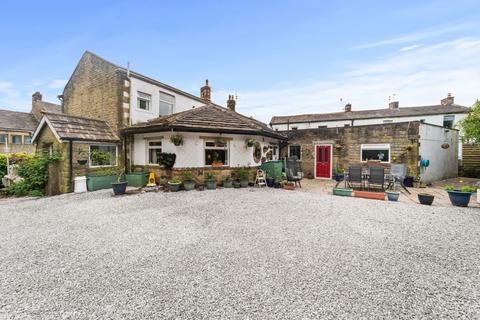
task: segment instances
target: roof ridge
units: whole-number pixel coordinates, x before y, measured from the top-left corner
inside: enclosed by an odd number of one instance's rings
[[[92,121],[100,122],[108,124],[108,122],[107,121],[98,119],[90,118],[79,116],[63,113],[45,112],[42,113],[47,116],[50,115],[55,115],[67,117],[75,118]]]

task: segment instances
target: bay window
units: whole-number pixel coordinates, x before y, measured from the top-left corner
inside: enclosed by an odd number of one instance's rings
[[[205,140],[204,150],[205,158],[205,165],[209,166],[215,164],[221,164],[227,167],[229,162],[228,155],[228,142],[222,140],[216,139],[214,140]]]

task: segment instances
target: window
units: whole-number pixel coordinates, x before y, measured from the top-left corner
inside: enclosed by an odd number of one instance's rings
[[[144,110],[149,111],[150,109],[151,95],[145,93],[139,92],[137,92],[137,108],[141,110]]]
[[[389,119],[385,119],[387,120],[383,120],[383,123],[393,123],[393,120]]]
[[[117,165],[117,147],[114,145],[90,145],[90,154],[89,158],[90,162],[90,166],[113,166]]]
[[[148,141],[147,149],[148,157],[148,164],[159,164],[160,154],[162,151],[162,141],[158,140],[154,141],[150,140],[152,141]]]
[[[7,135],[5,134],[0,134],[0,144],[6,144],[4,143],[8,142]]]
[[[22,136],[18,135],[12,135],[12,144],[21,144],[22,142]]]
[[[296,156],[300,161],[301,157],[301,147],[299,146],[289,146],[289,157]]]
[[[163,116],[172,114],[174,109],[175,97],[172,95],[162,92],[160,92],[159,116]]]
[[[217,140],[205,140],[205,165],[211,165],[214,163],[220,163],[224,165],[228,165],[228,142],[219,139]]]
[[[443,127],[448,128],[453,128],[453,125],[455,116],[453,115],[445,115],[443,121]]]
[[[24,144],[27,145],[31,144],[31,137],[29,136],[25,136],[23,137],[24,139]]]
[[[361,147],[361,161],[365,162],[369,160],[380,160],[381,162],[385,162],[389,163],[390,161],[390,144],[362,144]]]

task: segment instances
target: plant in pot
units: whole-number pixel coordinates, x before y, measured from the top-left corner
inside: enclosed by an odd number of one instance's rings
[[[476,192],[476,188],[469,186],[463,186],[458,189],[453,186],[449,185],[443,187],[448,192],[449,198],[453,206],[464,207],[468,207],[472,193]]]
[[[337,167],[335,173],[335,179],[338,183],[339,182],[344,180],[344,169],[341,167]]]
[[[204,179],[206,188],[209,190],[215,190],[216,188],[216,182],[214,174],[211,172],[206,172],[204,175]]]
[[[128,183],[127,181],[121,181],[125,179],[124,178],[125,169],[123,168],[119,168],[115,171],[116,177],[116,182],[111,183],[113,191],[115,195],[121,195],[125,194]]]
[[[420,193],[417,195],[419,200],[420,204],[426,205],[430,205],[433,203],[434,199],[434,195],[426,193]]]
[[[245,168],[243,168],[239,170],[238,177],[240,182],[240,186],[243,188],[248,187],[249,179],[249,170]]]
[[[247,138],[249,139],[245,139],[245,148],[253,147],[255,145],[256,141],[256,140],[252,138]]]
[[[413,187],[414,179],[414,177],[410,169],[407,169],[407,175],[404,177],[404,181],[403,182],[405,187]]]
[[[190,191],[195,189],[195,181],[193,175],[190,171],[184,171],[182,174],[182,179],[184,188],[186,191]]]
[[[170,169],[173,167],[176,159],[176,154],[172,153],[166,153],[162,152],[159,156],[159,164],[165,166],[165,168]]]
[[[226,188],[232,188],[233,186],[233,181],[230,176],[226,176],[223,180],[223,187]]]
[[[182,183],[183,182],[179,179],[175,177],[171,179],[167,183],[169,187],[169,189],[171,192],[175,192],[179,191],[180,187]]]
[[[233,179],[233,187],[236,188],[241,188],[241,184],[239,179],[235,179],[234,181]]]
[[[268,187],[274,187],[275,183],[275,179],[270,175],[272,174],[267,173],[266,176],[266,183]]]
[[[385,192],[389,201],[398,201],[400,193],[393,190],[393,189],[390,188],[385,191],[387,192]]]
[[[179,134],[174,134],[170,137],[170,141],[176,146],[184,145],[183,144],[183,136]]]

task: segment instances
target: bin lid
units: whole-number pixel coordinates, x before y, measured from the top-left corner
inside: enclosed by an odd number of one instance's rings
[[[80,181],[85,180],[88,178],[85,176],[78,176],[80,177],[76,177],[75,176],[74,181]]]

